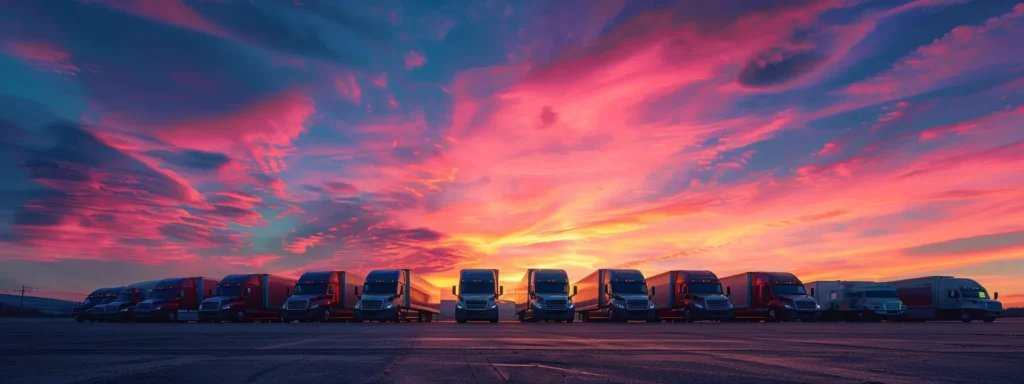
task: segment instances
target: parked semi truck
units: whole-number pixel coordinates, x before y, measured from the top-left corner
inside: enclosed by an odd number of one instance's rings
[[[642,320],[652,322],[656,321],[655,309],[651,297],[655,295],[655,287],[651,287],[649,295],[647,283],[641,271],[630,269],[599,269],[575,283],[578,288],[578,294],[575,298],[575,307],[582,321],[587,322],[597,320],[619,321]]]
[[[89,317],[90,321],[103,321],[103,315],[105,311],[105,306],[115,300],[118,294],[124,287],[112,287],[110,292],[97,304],[88,310]]]
[[[112,301],[117,295],[121,288],[122,287],[109,287],[98,289],[89,294],[84,301],[77,306],[73,308],[72,313],[77,322],[94,321],[96,320],[92,317],[92,309],[98,305],[106,304]]]
[[[815,320],[820,318],[820,307],[814,299],[808,295],[802,282],[793,274],[784,272],[748,272],[722,278],[721,282],[734,307],[736,318],[749,319],[763,319],[768,322],[798,320]]]
[[[860,321],[869,320],[888,320],[892,321],[902,319],[906,308],[898,298],[895,287],[891,284],[887,283],[856,281],[817,281],[804,284],[805,289],[816,301],[821,306],[822,319],[829,320]]]
[[[122,287],[113,301],[103,305],[102,314],[97,311],[98,319],[103,321],[112,322],[127,322],[134,321],[135,308],[137,304],[147,299],[155,287],[158,280],[141,282]]]
[[[574,285],[571,295],[567,273],[561,269],[528,269],[523,278],[513,289],[512,295],[515,302],[516,317],[520,322],[531,321],[538,321],[573,322],[575,317],[574,303],[572,299],[578,291]]]
[[[354,320],[354,309],[357,302],[359,289],[365,282],[365,277],[345,271],[311,271],[303,274],[295,285],[292,296],[288,298],[282,316],[284,322],[299,321],[319,321],[326,322],[334,320]]]
[[[353,289],[359,299],[354,308],[356,321],[375,320],[382,322],[396,322],[416,320],[420,322],[431,322],[440,312],[440,289],[409,269],[395,269],[391,270],[373,270],[366,276],[361,294]]]
[[[992,322],[1002,315],[1003,309],[1002,304],[998,300],[998,292],[990,297],[986,289],[980,284],[974,280],[966,278],[958,278],[950,276],[930,276],[889,282],[895,287],[899,298],[907,308],[907,319],[914,321],[941,320],[954,320],[958,319],[964,322],[969,322],[978,319],[988,322]]]
[[[455,312],[457,323],[464,323],[471,320],[476,321],[489,321],[496,324],[500,318],[498,306],[499,297],[503,294],[503,286],[499,286],[499,271],[495,269],[462,269],[458,286],[452,286],[452,294],[457,297]]]
[[[135,318],[140,321],[166,321],[170,322],[183,321],[199,321],[198,312],[200,303],[206,298],[212,296],[218,283],[217,279],[198,277],[188,277],[184,278],[169,278],[158,281],[152,293],[148,299],[139,303],[135,309]]]
[[[711,320],[728,321],[734,319],[735,315],[731,302],[724,294],[721,283],[715,274],[709,271],[688,271],[679,270],[665,272],[645,279],[650,287],[662,287],[663,294],[659,296],[652,296],[651,300],[654,305],[657,320],[667,320],[693,322],[700,320]]]
[[[247,321],[275,321],[281,318],[282,308],[286,300],[290,295],[296,280],[267,274],[233,274],[225,277],[218,283],[215,296],[202,301],[199,311],[199,320],[205,322],[232,321],[236,322]]]

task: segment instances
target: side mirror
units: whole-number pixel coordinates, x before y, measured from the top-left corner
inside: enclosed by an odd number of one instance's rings
[[[355,296],[359,296],[359,287],[357,286],[352,287],[354,288],[354,294]]]
[[[499,296],[502,295],[503,295],[503,286],[499,286]]]
[[[213,296],[213,289],[209,289],[208,292],[208,296]]]
[[[656,288],[655,286],[651,286],[650,289],[650,297],[653,297],[656,293]]]
[[[291,288],[286,288],[286,293],[287,295],[291,295]]]
[[[731,287],[726,287],[726,295],[728,298],[731,294]]]
[[[456,290],[456,286],[452,286],[452,291],[451,291],[453,295],[457,296]]]
[[[577,286],[573,286],[573,296],[577,295]]]
[[[810,292],[810,296],[815,296],[815,288],[811,288]]]
[[[955,290],[952,290],[948,291],[948,297],[951,298],[957,298],[958,296],[958,292]]]
[[[998,300],[998,296],[999,296],[998,292],[995,292],[993,298],[994,300]]]
[[[610,288],[608,284],[605,284],[604,287],[604,293],[606,294],[610,294]]]

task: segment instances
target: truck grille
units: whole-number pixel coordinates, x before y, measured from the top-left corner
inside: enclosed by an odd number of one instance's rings
[[[364,300],[362,303],[362,309],[367,310],[378,310],[382,309],[383,305],[383,301],[379,300]]]
[[[798,301],[794,301],[795,307],[798,310],[815,310],[816,308],[816,303],[812,301],[804,300],[796,300]]]
[[[1003,310],[1001,302],[995,301],[991,301],[987,303],[987,310]]]
[[[466,301],[466,306],[467,310],[486,310],[487,305],[487,301]]]
[[[219,309],[220,307],[220,302],[218,301],[206,301],[201,304],[200,310],[203,311],[215,311]]]
[[[567,309],[566,300],[546,300],[545,305],[547,310],[563,310]]]
[[[88,311],[91,313],[103,313],[104,311],[105,306],[94,306],[94,307],[89,309]]]
[[[718,300],[705,300],[706,308],[709,310],[724,310],[728,309],[728,300],[716,299]]]
[[[627,310],[635,311],[636,310],[648,310],[648,300],[627,300],[626,303]]]
[[[898,310],[902,309],[902,302],[898,301],[887,301],[889,302],[885,302],[884,307],[885,310]]]
[[[151,310],[152,304],[153,303],[140,303],[135,307],[136,312],[148,312]]]
[[[308,300],[289,300],[286,305],[286,310],[305,310],[308,308],[309,302]]]
[[[104,312],[108,314],[114,313],[118,313],[121,306],[109,305],[105,307],[105,311]]]

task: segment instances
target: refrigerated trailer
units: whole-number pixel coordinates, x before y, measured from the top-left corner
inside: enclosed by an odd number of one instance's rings
[[[409,269],[396,269],[392,270],[373,270],[366,276],[362,291],[355,308],[355,321],[366,321],[395,322],[416,320],[420,322],[431,322],[440,312],[440,289]]]
[[[216,279],[200,277],[187,277],[183,278],[170,278],[158,281],[149,299],[141,302],[136,306],[135,313],[136,319],[142,321],[166,321],[170,322],[183,321],[198,321],[198,314],[199,304],[206,298],[212,296],[218,283]]]
[[[814,320],[820,317],[820,308],[814,299],[808,295],[801,281],[794,274],[783,272],[748,272],[721,278],[721,283],[734,307],[735,315],[737,319],[763,319],[769,322],[792,320]]]
[[[577,291],[575,287],[570,291],[567,273],[561,269],[529,269],[517,285],[513,287],[512,296],[515,302],[516,317],[520,322],[531,321],[538,321],[573,322],[575,315],[574,304],[572,300]]]
[[[455,311],[457,323],[464,323],[471,320],[476,321],[489,321],[496,324],[500,318],[498,303],[499,298],[503,293],[503,286],[499,286],[499,271],[495,269],[462,269],[458,286],[452,286],[452,293],[457,299]]]
[[[655,295],[655,289],[651,289],[648,296],[648,286],[644,277],[640,271],[631,269],[599,269],[575,283],[578,291],[575,302],[576,311],[584,322],[599,320],[617,321],[644,320],[650,322],[656,321],[654,307],[651,297]]]
[[[84,301],[77,306],[73,308],[72,313],[73,317],[79,322],[90,321],[95,321],[92,315],[92,309],[98,305],[103,305],[113,301],[117,294],[121,289],[121,287],[109,287],[98,289],[89,294]]]
[[[889,282],[895,287],[899,298],[907,308],[907,319],[914,321],[941,320],[960,320],[964,322],[969,322],[978,319],[988,322],[992,322],[1002,315],[1003,309],[1002,304],[998,300],[998,292],[990,297],[986,289],[976,281],[968,278],[958,278],[950,276],[930,276]]]
[[[319,321],[326,322],[334,320],[354,320],[354,311],[358,298],[359,288],[365,284],[365,277],[347,271],[311,271],[303,274],[295,285],[292,295],[287,301],[282,316],[284,321]]]
[[[726,321],[734,319],[735,315],[729,298],[725,296],[720,282],[716,275],[709,271],[696,271],[674,270],[646,278],[649,288],[661,287],[662,295],[651,296],[658,320],[670,320],[692,322],[702,320],[711,320]]]
[[[152,280],[129,285],[121,288],[116,297],[109,303],[102,305],[102,311],[98,311],[93,314],[98,315],[98,320],[116,322],[134,321],[135,317],[135,309],[138,303],[148,299],[151,293],[159,280]]]
[[[225,277],[219,282],[213,297],[206,299],[200,304],[199,313],[199,321],[206,322],[232,321],[236,322],[249,321],[275,321],[280,319],[283,306],[297,280],[266,274],[233,274]]]
[[[898,298],[895,287],[891,284],[875,282],[855,281],[817,281],[805,284],[805,289],[816,301],[821,306],[822,319],[838,321],[888,320],[893,321],[902,319],[906,308]]]

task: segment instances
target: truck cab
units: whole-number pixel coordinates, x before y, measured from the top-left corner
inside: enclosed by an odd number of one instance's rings
[[[998,300],[998,292],[990,296],[987,290],[975,280],[966,278],[958,278],[950,276],[929,276],[889,282],[895,286],[899,299],[907,306],[907,318],[913,321],[942,320],[959,320],[963,322],[970,322],[974,320],[982,320],[986,322],[992,322],[1002,315],[1003,309],[1002,304]]]
[[[120,288],[102,288],[94,291],[87,296],[86,299],[77,306],[73,308],[72,313],[77,322],[92,321],[96,321],[92,316],[92,309],[98,305],[106,304],[111,301],[116,295]]]
[[[646,279],[640,271],[632,269],[599,269],[576,283],[579,293],[575,300],[576,311],[584,322],[588,322],[596,320],[621,321],[642,320],[650,322],[657,322],[654,304],[651,300],[657,291],[653,286],[649,291]]]
[[[516,315],[519,322],[535,321],[573,322],[575,317],[575,308],[572,298],[578,293],[575,285],[570,295],[568,276],[565,271],[560,269],[529,269],[523,279],[515,288],[513,295],[516,302]]]
[[[106,321],[120,322],[125,321],[133,321],[135,318],[135,309],[138,303],[146,300],[151,291],[155,287],[156,281],[149,281],[147,282],[142,282],[123,287],[117,294],[112,301],[103,306],[103,311],[100,318]]]
[[[227,276],[218,283],[215,296],[202,301],[199,311],[199,321],[204,322],[230,321],[234,322],[263,320],[272,321],[281,319],[281,310],[285,300],[289,295],[295,280],[278,277],[265,274],[236,274]]]
[[[452,294],[457,297],[456,308],[456,322],[463,323],[470,321],[489,321],[496,324],[499,320],[498,299],[503,293],[503,286],[498,285],[498,269],[465,269],[460,272],[459,286],[452,286]]]
[[[326,322],[334,320],[348,320],[354,318],[354,307],[360,287],[366,281],[363,277],[343,271],[311,271],[303,274],[296,283],[291,295],[286,302],[282,317],[285,322],[298,321],[317,321]]]
[[[182,313],[197,310],[203,298],[211,296],[216,285],[216,280],[194,277],[196,278],[170,278],[159,281],[147,300],[139,303],[135,310],[136,319],[143,321],[158,321],[177,322]]]
[[[770,322],[796,320],[817,320],[820,316],[820,307],[813,297],[809,296],[802,282],[794,274],[783,272],[748,272],[722,279],[723,284],[726,288],[726,292],[736,309],[736,318],[761,319]]]
[[[734,319],[735,315],[733,307],[728,297],[726,297],[719,279],[713,272],[704,270],[680,270],[665,272],[648,278],[647,283],[651,286],[664,286],[665,295],[652,297],[652,301],[655,305],[658,320],[663,320],[692,322],[706,320],[728,321]]]
[[[847,281],[820,281],[805,284],[805,289],[814,297],[821,307],[823,318],[830,320],[861,321],[870,320],[901,320],[905,312],[906,308],[897,296],[896,288],[891,284],[886,283]]]

